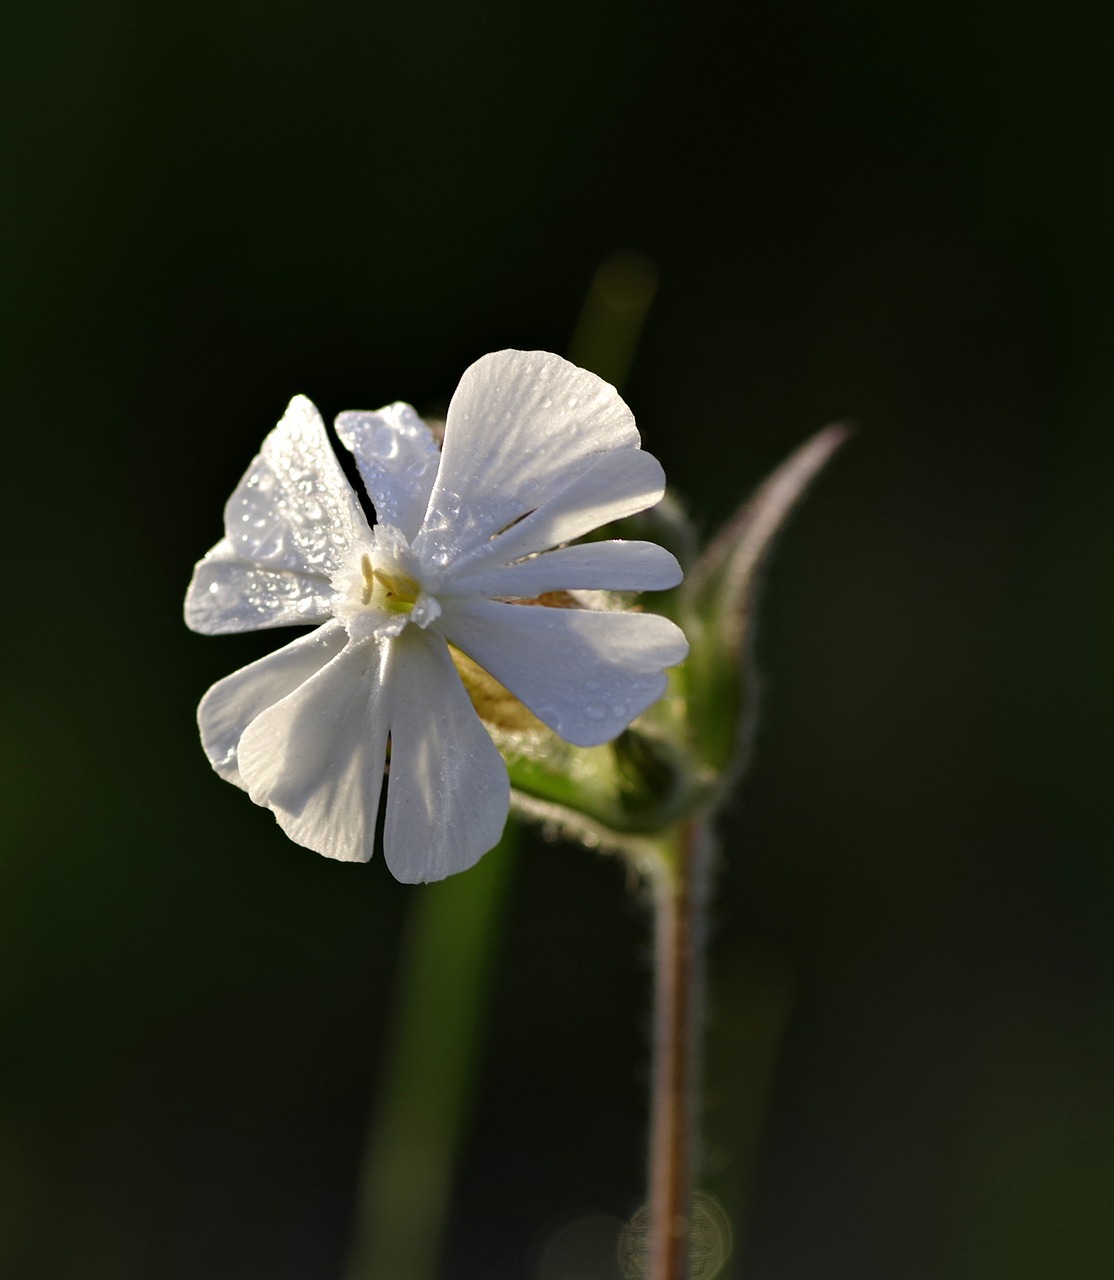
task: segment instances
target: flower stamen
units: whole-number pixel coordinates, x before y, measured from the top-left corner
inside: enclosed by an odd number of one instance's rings
[[[389,572],[374,568],[369,553],[362,553],[360,565],[363,584],[360,603],[365,607],[371,606],[378,584],[383,590],[382,607],[392,612],[411,612],[421,592],[420,585],[410,576],[402,572]]]

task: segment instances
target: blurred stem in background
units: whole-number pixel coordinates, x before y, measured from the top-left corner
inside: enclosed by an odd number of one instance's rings
[[[657,268],[649,258],[635,250],[627,249],[615,252],[604,259],[595,273],[569,345],[567,356],[573,363],[590,370],[622,390],[630,370],[649,308],[656,293],[658,281]]]
[[[520,828],[512,818],[499,844],[468,873],[416,889],[412,895],[395,994],[392,1027],[378,1106],[373,1107],[358,1194],[346,1280],[434,1280],[441,1274],[441,1251],[458,1156],[474,1094],[492,969],[502,931],[500,927]]]

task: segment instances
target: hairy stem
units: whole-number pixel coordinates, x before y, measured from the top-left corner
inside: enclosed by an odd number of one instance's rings
[[[654,879],[655,905],[655,991],[648,1229],[647,1280],[687,1280],[690,1273],[690,1237],[697,1148],[699,1045],[703,1016],[704,960],[704,919],[707,894],[709,839],[704,824],[694,820],[677,828],[664,862]]]

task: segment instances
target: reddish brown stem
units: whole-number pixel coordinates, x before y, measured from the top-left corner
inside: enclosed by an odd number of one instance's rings
[[[704,910],[707,888],[707,837],[702,824],[695,822],[679,827],[669,859],[655,880],[655,983],[653,1091],[651,1121],[647,1280],[688,1280],[690,1272],[690,1238],[697,1139],[696,1101],[699,1070],[699,1042],[703,1011]]]

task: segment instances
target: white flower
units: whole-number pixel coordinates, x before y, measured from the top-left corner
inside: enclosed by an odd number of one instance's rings
[[[305,397],[295,397],[225,507],[225,536],[196,567],[184,608],[189,627],[211,634],[316,623],[317,629],[215,684],[204,697],[198,715],[203,745],[216,771],[272,811],[291,839],[334,858],[365,861],[371,856],[389,746],[383,845],[388,866],[402,882],[433,881],[473,865],[500,837],[510,805],[508,774],[455,669],[449,643],[475,661],[562,738],[585,747],[611,740],[666,690],[664,669],[684,659],[688,644],[675,624],[648,613],[522,606],[550,591],[664,589],[678,584],[682,573],[673,555],[650,543],[614,541],[562,545],[604,524],[654,505],[665,491],[661,466],[642,450],[631,412],[613,387],[551,353],[506,351],[484,356],[466,371],[449,407],[442,451],[413,409],[399,402],[376,412],[345,412],[336,419],[336,434],[353,455],[378,521],[370,527],[328,441],[320,415]]]

